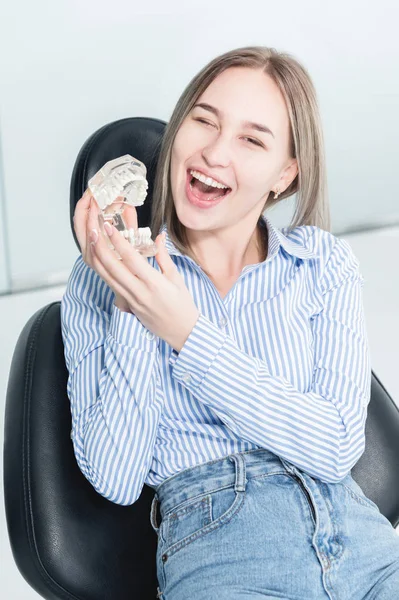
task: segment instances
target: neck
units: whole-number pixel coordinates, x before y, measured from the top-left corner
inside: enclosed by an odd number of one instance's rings
[[[258,223],[255,231],[244,251],[242,256],[238,261],[237,258],[232,259],[227,255],[215,251],[216,256],[219,253],[220,259],[216,261],[213,258],[210,262],[200,256],[199,264],[204,272],[211,278],[221,278],[234,279],[238,277],[245,266],[260,263],[265,261],[267,257],[268,239],[267,228],[262,224]]]

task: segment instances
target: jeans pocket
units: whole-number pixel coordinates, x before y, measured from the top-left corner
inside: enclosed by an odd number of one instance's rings
[[[229,487],[213,491],[208,494],[190,501],[185,502],[174,509],[165,517],[161,524],[160,532],[162,540],[162,551],[164,555],[170,556],[179,550],[229,522],[239,510],[244,502],[245,492],[235,490],[233,485]]]
[[[211,496],[208,494],[204,496],[184,502],[169,513],[161,523],[161,535],[164,545],[169,555],[174,551],[196,539],[200,534],[202,529],[211,523]]]
[[[229,486],[229,487],[216,490],[211,493],[211,505],[212,523],[215,528],[224,524],[230,521],[232,517],[236,514],[241,507],[245,498],[245,492],[239,492],[235,491],[234,486]]]
[[[366,496],[361,488],[352,477],[350,473],[341,483],[353,499],[362,505],[370,507],[379,511],[378,506],[370,499]]]

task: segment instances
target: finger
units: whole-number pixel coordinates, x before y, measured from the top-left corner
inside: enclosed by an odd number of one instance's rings
[[[159,281],[160,273],[149,264],[146,258],[139,253],[121,234],[112,224],[112,234],[110,238],[112,244],[121,257],[123,263],[129,270],[133,274],[148,286],[155,286]]]
[[[74,213],[73,222],[74,228],[80,247],[82,254],[86,248],[86,230],[87,224],[88,212],[90,205],[91,195],[91,191],[87,189],[76,205]]]
[[[104,267],[101,262],[97,257],[95,252],[92,252],[91,267],[112,290],[116,296],[117,293],[123,298],[133,312],[135,312],[135,299],[133,295],[126,294],[126,287],[120,284],[118,280],[109,273]]]
[[[98,245],[97,256],[101,258],[102,253],[107,249],[113,252],[108,246],[106,234],[102,230],[99,218],[101,212],[96,201],[93,197],[89,208],[86,226],[86,245],[88,252],[92,251],[93,238],[96,249]]]
[[[175,264],[171,258],[166,248],[165,243],[165,232],[157,236],[155,242],[158,248],[158,252],[156,255],[156,259],[158,264],[161,269],[162,273],[171,281],[175,283],[179,283],[181,277],[177,268]]]
[[[123,211],[122,216],[127,228],[129,229],[133,228],[135,230],[139,229],[138,228],[138,224],[137,211],[135,207],[131,205],[127,204],[126,204]]]
[[[99,210],[95,208],[94,202],[89,212],[87,237],[88,241],[88,250],[91,254],[91,258],[93,266],[97,273],[115,290],[122,295],[129,294],[133,301],[139,299],[144,302],[143,298],[146,292],[146,286],[135,276],[135,272],[125,264],[117,258],[115,251],[110,249],[107,244],[106,235],[99,231],[98,220],[98,216]],[[131,246],[116,229],[113,225],[114,234],[110,240],[114,247],[122,257],[121,250],[125,255],[127,250],[135,254],[148,265],[144,259]],[[97,240],[95,244],[91,245],[90,235],[94,229],[97,231]],[[128,247],[124,251],[120,249],[124,245]]]

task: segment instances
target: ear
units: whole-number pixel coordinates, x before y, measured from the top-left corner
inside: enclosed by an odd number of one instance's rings
[[[288,165],[284,169],[278,181],[273,187],[273,191],[277,192],[277,187],[280,194],[284,192],[291,184],[299,172],[298,168],[298,164],[296,159],[291,159]]]

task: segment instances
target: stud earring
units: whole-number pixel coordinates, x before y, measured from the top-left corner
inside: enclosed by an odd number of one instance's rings
[[[274,199],[277,199],[280,194],[281,193],[279,188],[277,186],[276,191],[274,197]]]

